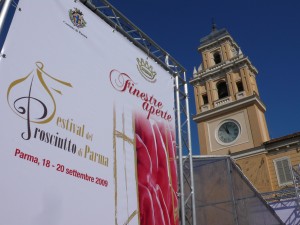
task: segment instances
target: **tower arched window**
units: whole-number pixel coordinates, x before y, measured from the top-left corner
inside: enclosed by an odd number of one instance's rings
[[[221,56],[219,52],[215,52],[213,55],[215,64],[217,64],[221,63]]]
[[[227,85],[225,81],[222,81],[218,83],[217,86],[218,93],[219,99],[223,98],[228,96],[228,92]]]

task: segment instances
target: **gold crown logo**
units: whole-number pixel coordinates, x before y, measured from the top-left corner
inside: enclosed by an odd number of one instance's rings
[[[144,60],[141,58],[137,58],[137,67],[140,73],[144,78],[150,82],[155,82],[156,80],[156,74],[158,74],[154,71],[152,66],[150,65],[149,65],[148,61]]]

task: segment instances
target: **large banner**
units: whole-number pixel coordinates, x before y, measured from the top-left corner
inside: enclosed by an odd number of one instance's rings
[[[173,77],[124,37],[94,14],[79,1],[69,0],[52,1],[20,0],[2,51],[5,56],[0,59],[0,173],[0,224],[11,225],[109,225],[116,224],[178,225],[177,179],[175,155],[175,128],[173,87],[174,83]]]

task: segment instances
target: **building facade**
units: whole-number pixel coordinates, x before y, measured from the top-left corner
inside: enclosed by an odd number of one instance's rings
[[[201,155],[231,155],[243,172],[253,184],[260,192],[266,192],[278,190],[293,185],[293,167],[296,169],[300,162],[299,150],[300,140],[300,133],[270,140],[269,134],[265,117],[266,106],[260,98],[256,80],[258,72],[247,56],[245,56],[238,45],[233,39],[226,29],[217,29],[213,26],[212,32],[200,40],[200,45],[198,50],[202,57],[202,62],[197,70],[196,67],[193,72],[193,77],[190,82],[193,85],[196,104],[196,114],[193,119],[197,123],[198,133],[201,150]]]

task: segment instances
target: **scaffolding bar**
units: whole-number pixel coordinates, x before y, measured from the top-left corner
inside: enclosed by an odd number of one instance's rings
[[[186,82],[184,85],[185,94],[184,97],[185,97],[186,113],[186,118],[187,130],[189,131],[187,135],[188,141],[188,149],[190,149],[189,153],[189,157],[190,173],[191,191],[190,189],[191,197],[191,203],[190,203],[192,206],[192,218],[193,224],[196,224],[196,216],[195,201],[195,197],[194,192],[195,194],[194,185],[195,185],[194,182],[193,163],[192,150],[191,140],[191,136],[190,117],[189,106],[188,91],[188,87]],[[184,71],[184,80],[186,80],[186,74]]]
[[[182,73],[186,70],[179,63],[157,44],[149,37],[137,27],[128,19],[120,12],[106,0],[79,0],[83,3],[116,30],[121,33],[152,58],[156,61],[168,71],[172,74],[178,73]],[[155,49],[159,55],[154,55],[150,49]],[[165,59],[168,55],[168,59],[169,65],[166,64]]]
[[[10,4],[11,6],[12,0],[4,0],[4,3],[3,2],[3,0],[0,3],[1,4],[4,4],[3,7],[0,14],[0,35],[2,32],[2,28],[3,30],[5,20],[7,16],[9,9]]]

